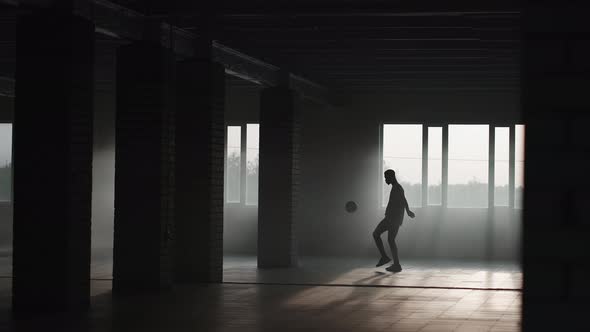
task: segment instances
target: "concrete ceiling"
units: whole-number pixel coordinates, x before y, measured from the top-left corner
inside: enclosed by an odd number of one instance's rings
[[[466,14],[398,16],[383,16],[363,15],[341,16],[306,15],[285,17],[269,16],[244,16],[236,15],[224,16],[217,38],[223,43],[251,55],[293,70],[308,78],[332,88],[343,89],[453,88],[510,89],[518,87],[520,48],[519,13],[504,14]]]
[[[466,1],[462,0],[438,1],[429,0],[403,1],[367,0],[256,0],[246,1],[230,0],[210,2],[206,5],[179,0],[164,8],[150,7],[153,15],[160,15],[176,26],[198,33],[204,12],[213,17],[215,26],[213,38],[223,44],[262,60],[279,66],[334,90],[348,91],[424,89],[447,90],[518,90],[520,71],[520,10],[516,1]],[[123,0],[128,3],[139,1]],[[149,7],[143,0],[144,7]]]
[[[256,58],[283,68],[337,92],[392,90],[518,90],[520,73],[520,11],[513,1],[439,1],[427,0],[405,1],[363,0],[258,0],[246,1],[228,0],[210,1],[215,7],[203,5],[204,1],[171,0],[166,2],[141,0],[118,0],[114,2],[158,18],[199,35],[202,28],[203,14],[213,17],[213,38],[220,43]],[[13,44],[3,46],[0,55],[0,69],[10,69],[7,60],[14,50]],[[3,26],[15,26],[11,17],[9,22],[0,16]]]

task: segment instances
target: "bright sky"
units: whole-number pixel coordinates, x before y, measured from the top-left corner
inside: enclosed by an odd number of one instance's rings
[[[465,184],[474,179],[479,182],[488,183],[489,133],[489,125],[449,125],[449,184]],[[384,125],[384,138],[383,153],[387,166],[394,169],[399,180],[411,183],[421,183],[422,131],[422,125]],[[495,154],[496,166],[495,181],[498,186],[508,185],[509,127],[498,127],[495,132]],[[429,156],[429,183],[437,184],[441,182],[442,152],[442,127],[429,127],[429,142],[428,146]],[[515,150],[517,162],[515,180],[517,185],[523,185],[524,143],[524,125],[517,125],[515,133],[516,146]]]
[[[246,144],[248,149],[258,149],[259,145],[259,124],[247,124],[247,135],[247,140]]]
[[[524,140],[525,130],[524,125],[516,125],[515,128],[515,157],[516,161],[515,170],[515,183],[516,187],[524,187],[524,161],[525,155],[524,146]]]
[[[464,184],[474,180],[481,183],[488,183],[489,125],[449,125],[449,184]]]
[[[449,125],[449,184],[467,183],[473,179],[483,183],[487,183],[488,171],[489,125]],[[421,163],[422,153],[422,125],[384,125],[384,157],[388,167],[395,169],[399,182],[421,183],[422,175]],[[429,156],[432,152],[432,167],[429,167],[432,178],[429,174],[429,182],[440,183],[440,172],[434,172],[435,167],[442,167],[442,163],[436,161],[442,157],[442,128],[429,128]]]
[[[12,124],[0,124],[0,166],[3,166],[12,160]]]
[[[418,183],[422,182],[422,125],[384,125],[383,154],[387,167],[394,169],[396,172],[396,176],[399,182]]]
[[[239,126],[228,126],[227,140],[228,148],[240,148],[241,144],[241,127]]]
[[[247,159],[249,161],[253,161],[257,156],[257,151],[259,147],[259,124],[246,124],[246,137]],[[228,148],[241,149],[241,126],[228,126]]]
[[[437,185],[442,183],[442,127],[428,127],[428,181],[429,185]]]
[[[509,127],[496,127],[495,130],[495,175],[494,173],[495,181],[495,185],[498,186],[508,185],[509,179]]]

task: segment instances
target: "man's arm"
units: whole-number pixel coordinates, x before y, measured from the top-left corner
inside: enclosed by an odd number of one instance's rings
[[[405,193],[402,188],[402,195],[404,202],[404,206],[407,213],[409,217],[414,218],[415,216],[415,214],[409,209],[409,205],[405,196]]]

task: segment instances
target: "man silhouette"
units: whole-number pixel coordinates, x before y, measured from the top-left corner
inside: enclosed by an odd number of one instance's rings
[[[410,218],[414,218],[415,214],[410,210],[402,187],[398,182],[395,175],[395,171],[389,169],[384,172],[385,182],[392,185],[389,199],[385,214],[385,218],[381,221],[375,229],[373,235],[376,245],[380,252],[381,257],[376,266],[378,267],[387,263],[392,260],[386,254],[381,238],[381,234],[387,231],[389,244],[394,261],[392,265],[385,269],[392,272],[400,272],[402,269],[399,260],[397,247],[395,241],[399,228],[403,222],[404,212],[406,212]]]

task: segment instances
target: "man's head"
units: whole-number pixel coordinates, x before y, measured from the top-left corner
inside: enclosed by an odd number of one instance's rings
[[[396,182],[397,180],[396,181],[395,171],[391,169],[389,169],[384,172],[385,181],[387,184],[391,184]]]

